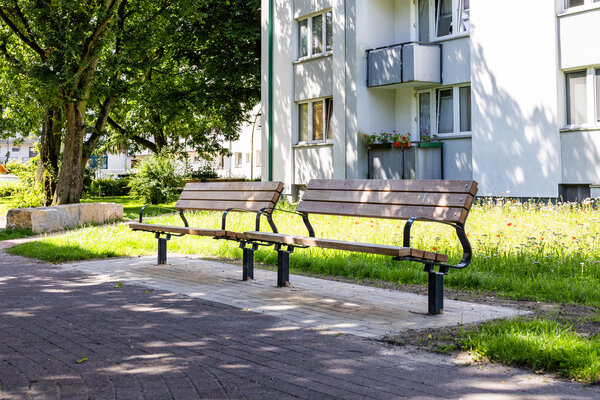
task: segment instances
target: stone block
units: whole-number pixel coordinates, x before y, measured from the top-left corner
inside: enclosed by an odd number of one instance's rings
[[[7,214],[7,228],[18,229],[29,229],[34,232],[39,233],[57,231],[75,227],[91,223],[105,223],[123,218],[123,205],[111,203],[86,203],[82,204],[72,204],[49,207],[14,209],[9,210]]]

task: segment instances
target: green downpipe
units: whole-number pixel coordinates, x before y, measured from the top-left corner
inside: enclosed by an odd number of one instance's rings
[[[273,4],[274,0],[269,0],[269,9],[268,38],[268,111],[267,109],[268,117],[268,180],[273,181],[273,112],[272,114],[273,107],[272,103],[273,95]]]

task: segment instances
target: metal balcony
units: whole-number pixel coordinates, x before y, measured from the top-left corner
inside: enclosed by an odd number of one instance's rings
[[[388,86],[395,87],[419,87],[441,83],[441,49],[439,44],[422,44],[415,42],[409,42],[372,49],[366,51],[367,67],[367,87],[374,87]]]

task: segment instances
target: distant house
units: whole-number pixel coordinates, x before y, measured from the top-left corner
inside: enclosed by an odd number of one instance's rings
[[[363,140],[363,135],[385,131],[410,132],[413,142],[420,142],[423,135],[435,136],[444,144],[439,153],[440,175],[445,179],[476,179],[479,183],[479,195],[564,198],[572,200],[600,194],[600,0],[530,0],[524,1],[484,0],[262,0],[262,33],[263,179],[283,180],[286,193],[292,193],[313,178],[366,178],[377,174],[381,159],[374,160]]]
[[[30,138],[20,139],[9,138],[0,140],[0,165],[9,162],[7,161],[27,162],[31,158],[35,157],[37,154],[35,150],[35,142]]]
[[[232,155],[230,157],[218,156],[215,164],[215,170],[219,176],[226,178],[231,178],[260,179],[262,171],[262,153],[261,149],[262,133],[262,120],[259,107],[253,111],[251,120],[244,122],[240,127],[240,135],[238,140],[223,144],[228,148]]]
[[[261,151],[262,129],[262,121],[259,105],[252,112],[249,120],[242,123],[239,129],[239,136],[238,140],[225,142],[221,144],[230,151],[231,156],[219,156],[214,160],[203,160],[196,151],[189,147],[186,151],[189,163],[187,167],[193,171],[208,167],[213,169],[220,177],[225,178],[260,179],[262,170],[262,155]],[[134,169],[138,162],[153,154],[148,150],[141,151],[143,152],[128,156],[128,165]]]

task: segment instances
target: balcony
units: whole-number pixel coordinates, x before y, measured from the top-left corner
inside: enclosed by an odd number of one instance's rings
[[[441,83],[441,49],[439,44],[422,44],[415,42],[404,43],[372,49],[366,51],[367,65],[367,87],[379,87],[384,86],[392,88],[407,87],[422,87]]]

